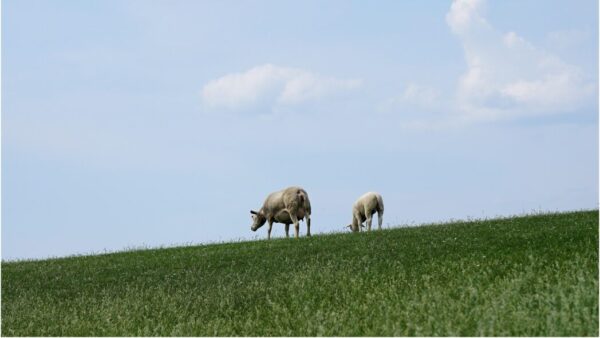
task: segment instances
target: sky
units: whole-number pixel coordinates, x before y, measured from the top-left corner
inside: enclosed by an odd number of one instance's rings
[[[294,184],[305,188],[312,202],[312,234],[347,231],[353,202],[366,191],[379,191],[385,203],[384,227],[523,214],[598,208],[598,2],[593,0],[419,1],[260,1],[6,0],[2,2],[2,79],[1,252],[3,260],[34,259],[142,248],[267,238],[265,227],[252,233],[250,211],[259,209],[268,194]],[[274,224],[273,236],[284,237],[284,225]]]

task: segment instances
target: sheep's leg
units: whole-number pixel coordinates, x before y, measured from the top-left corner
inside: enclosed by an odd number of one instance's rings
[[[270,241],[271,235],[273,221],[272,220],[268,220],[268,238]]]
[[[353,213],[353,217],[352,221],[351,228],[353,232],[359,232],[361,231],[362,223],[358,220],[360,220],[360,217],[355,213]]]
[[[310,217],[311,216],[307,214],[305,217],[307,228],[307,236],[309,237],[311,236],[310,229],[311,222]]]
[[[365,205],[364,213],[365,212],[366,219],[366,223],[368,231],[370,232],[371,230],[372,218],[372,214],[370,210],[369,211]]]
[[[295,214],[291,213],[290,212],[290,217],[293,223],[294,223],[295,231],[295,237],[298,238],[299,238],[299,221]]]
[[[381,230],[382,228],[383,217],[383,213],[378,211],[378,229]]]
[[[288,223],[286,223],[285,226],[286,238],[289,238],[289,228],[290,224]]]

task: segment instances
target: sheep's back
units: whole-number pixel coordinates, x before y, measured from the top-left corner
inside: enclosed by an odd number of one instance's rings
[[[292,210],[300,208],[306,209],[307,202],[310,209],[310,203],[308,200],[308,196],[305,190],[299,187],[290,187],[283,190],[283,199],[285,207]]]
[[[285,208],[284,200],[283,195],[283,191],[278,191],[272,193],[268,195],[263,204],[263,209],[266,213],[274,215],[278,213],[281,210]]]
[[[378,193],[372,192],[367,192],[357,199],[353,206],[354,210],[358,211],[362,215],[364,215],[366,209],[371,212],[378,209],[379,200],[380,198]],[[383,206],[380,207],[383,208]]]
[[[293,186],[270,194],[265,201],[262,208],[268,213],[272,215],[278,214],[281,210],[286,209],[297,210],[301,208],[310,214],[311,210],[310,202],[306,191],[300,187]]]

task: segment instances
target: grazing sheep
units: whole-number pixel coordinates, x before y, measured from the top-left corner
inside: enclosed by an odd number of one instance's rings
[[[293,223],[295,227],[296,238],[299,238],[299,221],[305,219],[307,227],[307,236],[310,236],[310,223],[311,205],[307,194],[305,190],[299,187],[289,187],[280,191],[274,192],[269,195],[264,202],[262,207],[258,212],[251,210],[253,222],[250,230],[255,231],[267,222],[269,223],[268,234],[268,239],[270,239],[273,222],[281,223],[285,224],[286,237],[289,237],[289,225]]]
[[[353,204],[352,219],[352,223],[348,227],[355,232],[360,231],[363,226],[363,222],[366,220],[368,232],[371,230],[372,215],[376,212],[378,213],[378,228],[381,229],[383,218],[384,208],[382,196],[375,192],[368,192],[363,195]]]

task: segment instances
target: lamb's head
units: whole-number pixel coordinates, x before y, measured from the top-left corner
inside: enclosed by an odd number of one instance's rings
[[[359,230],[358,226],[355,228],[354,229],[353,224],[347,224],[349,225],[345,226],[354,232],[358,232]],[[360,227],[362,228],[366,227],[362,224],[359,224]]]
[[[253,223],[252,222],[251,229],[253,231],[255,231],[265,224],[266,220],[266,218],[263,213],[250,210],[252,211],[250,211]]]

